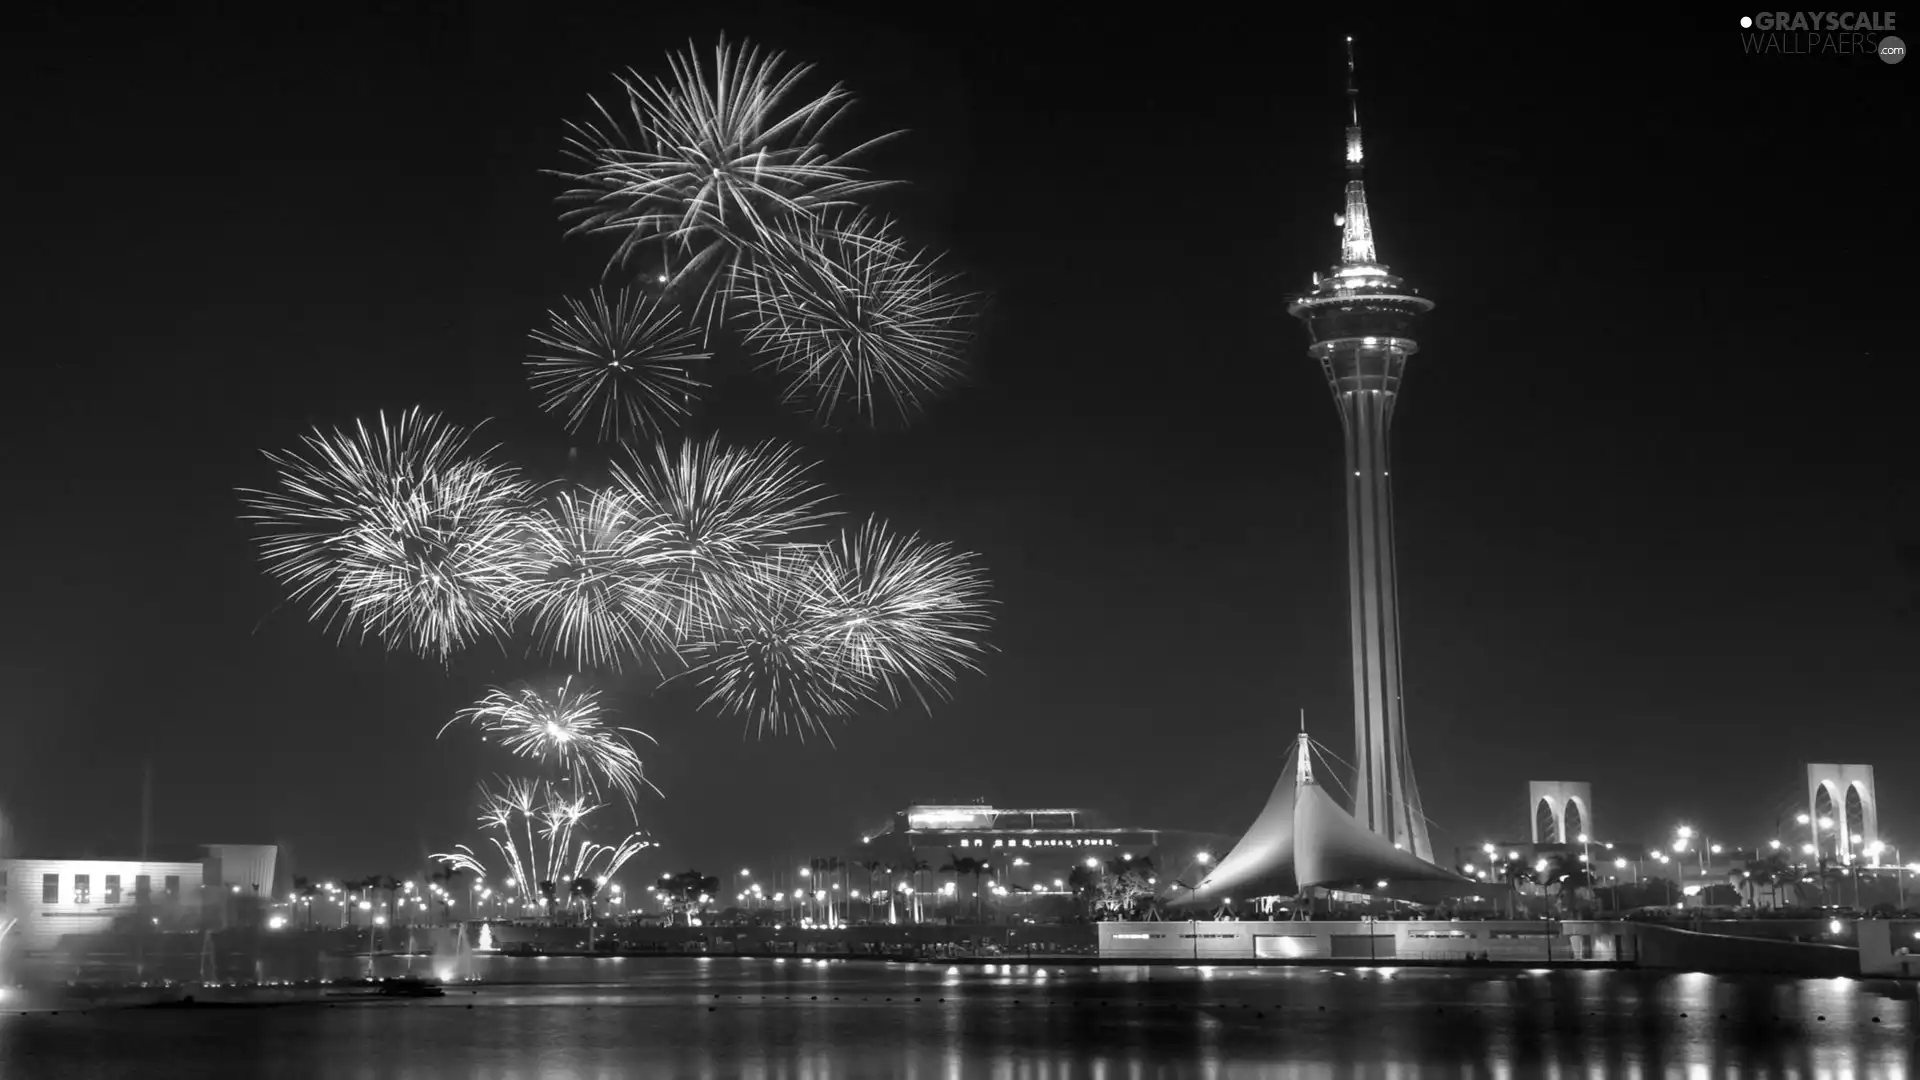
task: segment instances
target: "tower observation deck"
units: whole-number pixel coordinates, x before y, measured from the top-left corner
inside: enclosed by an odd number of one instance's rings
[[[1346,185],[1343,211],[1335,219],[1342,232],[1341,260],[1326,276],[1316,275],[1313,289],[1292,301],[1288,312],[1305,324],[1310,340],[1308,354],[1322,366],[1340,414],[1345,437],[1356,768],[1353,815],[1360,823],[1431,863],[1433,853],[1409,754],[1403,706],[1389,447],[1391,422],[1406,360],[1419,349],[1414,334],[1418,320],[1434,307],[1378,260],[1362,180],[1363,154],[1352,39],[1347,39]]]

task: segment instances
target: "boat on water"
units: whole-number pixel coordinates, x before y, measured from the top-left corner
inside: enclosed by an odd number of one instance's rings
[[[445,989],[440,983],[431,980],[411,976],[392,978],[361,980],[329,993],[329,997],[379,998],[424,998],[445,996]]]

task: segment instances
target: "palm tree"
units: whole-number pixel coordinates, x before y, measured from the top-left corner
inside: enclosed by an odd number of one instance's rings
[[[912,893],[912,909],[910,915],[913,922],[917,924],[925,920],[920,896],[924,883],[924,876],[931,868],[927,861],[912,856],[899,868],[907,874]]]
[[[431,879],[441,885],[441,904],[443,921],[450,922],[450,905],[453,891],[463,872],[457,866],[445,865],[432,873]]]
[[[876,897],[873,888],[873,883],[877,876],[883,872],[891,873],[891,869],[885,862],[878,860],[859,861],[855,865],[866,871],[868,920],[869,924],[874,921]]]
[[[1780,886],[1794,879],[1795,875],[1784,857],[1776,852],[1748,864],[1748,881],[1753,885],[1763,885],[1768,887],[1775,908],[1780,905]]]
[[[1095,908],[1096,896],[1100,879],[1098,871],[1094,868],[1076,864],[1069,874],[1068,887],[1076,899],[1076,903],[1081,909],[1083,916],[1091,919],[1096,913]]]
[[[719,880],[716,876],[706,875],[695,869],[690,870],[662,879],[663,888],[674,908],[683,911],[690,926],[697,909],[704,910],[704,903],[719,890]]]
[[[590,922],[594,916],[594,900],[598,890],[598,881],[594,878],[587,875],[574,878],[570,886],[570,897],[580,902],[583,913]]]
[[[391,875],[377,875],[373,880],[374,887],[385,892],[386,896],[386,914],[387,926],[391,929],[395,924],[395,910],[398,892],[402,884],[398,879]]]
[[[975,920],[977,924],[982,921],[981,909],[982,901],[980,890],[982,876],[992,876],[992,867],[989,861],[963,856],[952,855],[952,860],[942,871],[954,873],[956,885],[960,876],[969,874],[974,880]]]
[[[556,882],[550,879],[545,879],[537,882],[537,890],[545,904],[545,914],[549,919],[553,916],[558,896],[558,887]]]
[[[893,924],[898,922],[896,905],[898,894],[896,878],[898,867],[890,863],[883,865],[882,869],[886,879],[886,891],[888,903],[888,923]]]
[[[1544,887],[1552,889],[1556,905],[1564,915],[1569,909],[1568,898],[1570,894],[1577,898],[1580,889],[1590,888],[1593,880],[1590,872],[1581,864],[1565,855],[1556,854],[1547,857],[1547,869],[1539,874],[1538,879]]]
[[[1509,916],[1517,918],[1517,908],[1520,895],[1519,885],[1536,882],[1535,871],[1522,861],[1514,859],[1506,862],[1502,870],[1502,876],[1509,888],[1510,907]]]
[[[295,896],[305,901],[305,929],[312,929],[312,902],[319,895],[320,889],[305,876],[294,876],[292,880],[293,892]]]
[[[830,856],[812,860],[814,878],[821,890],[827,893],[827,924],[831,926],[836,924],[836,885],[844,883],[845,863],[838,857]]]
[[[372,900],[367,898],[367,891],[372,885],[372,878],[352,878],[340,883],[340,892],[344,892],[348,898],[348,927],[353,923],[353,912],[359,905],[353,898],[353,894],[358,894],[369,907],[369,914],[372,910]],[[370,914],[366,926],[372,931],[372,918]]]

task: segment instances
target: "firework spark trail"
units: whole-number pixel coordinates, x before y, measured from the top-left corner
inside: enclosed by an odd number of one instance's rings
[[[543,394],[541,409],[563,416],[567,431],[578,433],[590,423],[600,441],[619,441],[643,431],[673,426],[690,413],[689,402],[706,387],[692,372],[712,354],[698,347],[699,331],[681,323],[681,310],[636,290],[622,289],[610,303],[604,291],[595,289],[586,300],[568,299],[569,312],[550,311],[551,329],[530,334],[543,351],[527,359],[531,385]]]
[[[623,733],[630,733],[652,741],[651,736],[636,729],[609,725],[598,689],[575,689],[573,677],[567,677],[550,694],[526,685],[516,689],[493,688],[476,704],[459,712],[440,731],[462,722],[474,725],[514,755],[557,766],[568,777],[581,800],[610,788],[633,806],[643,787],[657,791],[646,779],[641,758]],[[522,795],[521,812],[530,812],[530,791],[514,789]]]
[[[876,518],[869,518],[858,530],[845,531],[821,552],[822,571],[802,579],[815,588],[808,602],[818,614],[838,655],[832,663],[883,689],[889,704],[897,704],[908,694],[929,709],[928,694],[949,698],[951,683],[964,671],[976,671],[990,622],[987,580],[968,553],[912,535],[902,536]]]
[[[519,613],[530,615],[533,629],[547,648],[585,667],[604,666],[617,670],[634,661],[657,661],[677,651],[687,557],[676,527],[669,517],[642,506],[619,489],[582,493],[562,492],[531,521],[526,558],[528,578],[521,592]]]
[[[372,427],[358,422],[352,431],[316,431],[304,437],[302,449],[265,454],[278,471],[276,491],[243,490],[244,518],[257,524],[265,568],[311,608],[311,616],[345,635],[376,636],[390,649],[405,648],[442,659],[478,640],[506,635],[524,574],[521,563],[525,526],[534,490],[512,467],[488,461],[490,451],[468,454],[469,431],[415,408],[389,421],[383,412]]]
[[[626,97],[625,118],[590,98],[597,119],[573,126],[566,145],[579,170],[559,174],[575,185],[561,197],[570,234],[619,234],[620,242],[608,265],[625,266],[642,245],[659,242],[665,258],[680,255],[678,268],[664,275],[670,289],[698,288],[702,308],[731,294],[746,244],[760,241],[789,219],[801,219],[886,185],[867,178],[851,161],[890,135],[839,154],[826,148],[821,139],[855,99],[841,84],[811,98],[795,97],[812,65],[787,66],[782,55],[751,46],[730,47],[723,37],[708,68],[693,49],[669,57],[670,79],[651,79],[630,70],[620,81]]]
[[[822,215],[764,240],[741,274],[746,342],[765,357],[761,364],[787,378],[786,401],[811,397],[817,416],[827,421],[845,404],[871,422],[882,397],[904,418],[920,410],[928,399],[959,381],[965,369],[960,354],[969,339],[968,323],[977,297],[955,290],[956,277],[938,272],[938,259],[909,249],[897,236],[891,223],[866,214]]]
[[[675,451],[658,444],[650,455],[630,448],[628,465],[614,467],[615,487],[629,502],[630,512],[638,518],[664,520],[670,524],[681,558],[674,595],[679,610],[674,623],[683,639],[696,638],[721,608],[737,606],[754,593],[743,579],[763,556],[804,542],[803,533],[829,516],[818,485],[809,480],[810,464],[800,458],[797,450],[771,441],[744,448],[725,447],[715,437],[702,442],[685,442]]]

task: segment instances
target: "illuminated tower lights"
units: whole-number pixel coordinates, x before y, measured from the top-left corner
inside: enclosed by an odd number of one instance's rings
[[[1362,178],[1363,154],[1352,37],[1346,39],[1348,115],[1344,209],[1335,219],[1342,232],[1341,260],[1326,277],[1316,274],[1313,289],[1289,305],[1289,313],[1304,322],[1310,337],[1309,355],[1321,364],[1340,413],[1345,438],[1351,633],[1357,775],[1353,791],[1355,819],[1430,863],[1433,853],[1408,750],[1403,704],[1389,452],[1392,413],[1407,358],[1418,351],[1414,326],[1433,306],[1378,261]]]

